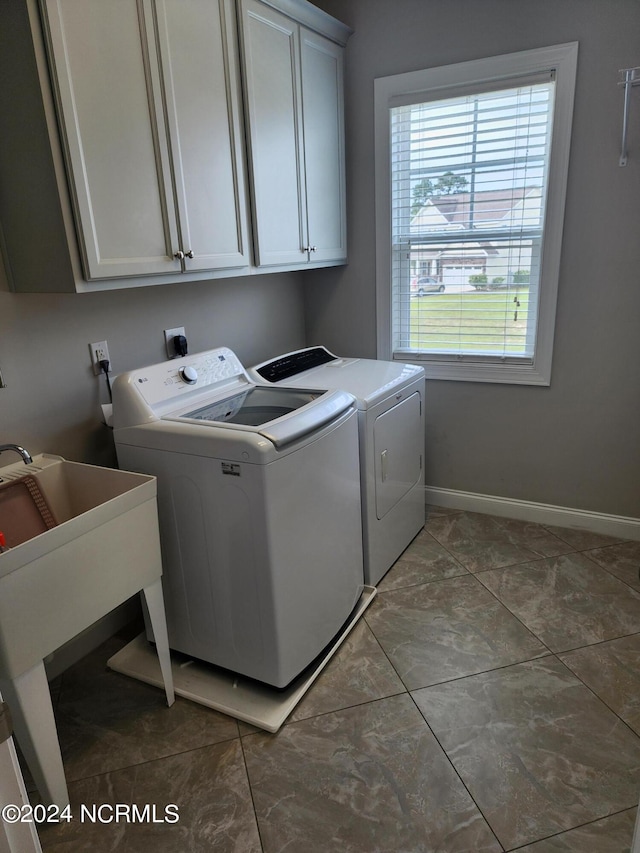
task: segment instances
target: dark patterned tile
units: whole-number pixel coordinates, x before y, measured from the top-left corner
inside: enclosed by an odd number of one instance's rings
[[[171,804],[178,805],[180,818],[177,823],[157,825],[147,822],[132,826],[127,836],[126,853],[176,853],[201,853],[206,850],[221,853],[260,853],[261,847],[240,741],[236,740],[218,744],[137,767],[133,789],[134,803],[155,803],[161,811]]]
[[[132,804],[135,773],[135,769],[131,768],[69,784],[70,806],[73,819],[70,823],[65,821],[55,824],[49,824],[39,827],[40,840],[44,853],[72,853],[88,851],[92,853],[124,853],[127,823],[108,819],[114,813],[109,809],[117,803]],[[98,818],[97,809],[101,806],[105,807],[101,810],[102,820]],[[87,809],[88,817],[81,812],[83,808]],[[96,807],[95,819],[91,819]]]
[[[40,833],[44,853],[65,853],[69,851],[91,851],[95,853],[147,853],[152,850],[156,853],[199,853],[210,850],[222,853],[260,853],[261,849],[240,743],[236,740],[84,780],[70,785],[71,806],[75,821],[46,828]],[[115,804],[120,804],[119,820],[115,818]],[[136,804],[138,817],[132,817],[131,807]]]
[[[307,853],[358,853],[445,850],[449,853],[496,853],[501,849],[408,695],[402,695],[287,725],[275,736],[256,734],[244,737],[243,744],[264,852],[303,851]]]
[[[468,575],[425,585],[379,593],[366,614],[366,620],[406,686],[413,689],[529,659],[547,653],[547,649],[473,577]]]
[[[404,692],[405,688],[365,621],[361,620],[354,628],[339,650],[289,718],[290,722],[360,704]]]
[[[412,695],[505,850],[523,845],[635,806],[640,788],[640,741],[619,719],[555,658],[545,658],[417,691]]]
[[[640,733],[640,626],[637,622],[639,595],[640,542],[624,542],[564,528],[552,528],[437,507],[427,507],[427,524],[380,584],[377,599],[354,631],[279,733],[271,736],[182,699],[167,710],[163,692],[106,670],[106,661],[126,640],[114,639],[58,678],[52,687],[70,787],[75,817],[81,804],[155,804],[160,817],[167,802],[179,805],[178,823],[78,822],[41,828],[44,853],[141,853],[170,851],[232,853],[339,853],[498,852],[500,846],[411,700],[389,659],[412,688],[417,701],[505,848],[537,853],[621,853],[629,848],[640,783],[639,740],[630,729]],[[530,631],[549,644],[575,674],[562,666]],[[258,835],[252,795],[258,811],[264,849]],[[249,787],[242,750],[246,751],[253,791]]]
[[[617,577],[636,589],[640,591],[640,542],[634,541],[588,551],[588,556]]]
[[[453,508],[449,508],[436,505],[426,504],[426,516],[427,522],[432,519],[443,516],[448,516],[461,513],[463,510]]]
[[[450,577],[468,574],[467,570],[450,555],[430,534],[423,529],[403,553],[378,585],[378,591],[383,591],[421,584]]]
[[[574,550],[579,551],[607,546],[614,544],[620,543],[624,540],[619,537],[615,537],[596,533],[585,529],[560,527],[545,525],[547,530],[571,546]]]
[[[538,524],[474,513],[465,512],[459,514],[434,518],[427,523],[426,530],[451,553],[466,568],[472,572],[529,562],[535,559],[563,554],[573,550],[569,545]]]
[[[487,571],[478,575],[478,579],[538,637],[553,651],[565,651],[640,631],[640,595],[597,565],[584,554],[572,554],[507,569]]]
[[[636,809],[630,809],[623,812],[566,832],[556,836],[519,849],[517,853],[625,853],[629,853],[633,835]]]
[[[55,716],[67,779],[71,781],[111,771],[238,737],[236,720],[178,696],[172,708],[167,707],[164,691],[106,669],[106,660],[115,651],[109,643],[89,655],[64,674]]]
[[[563,662],[640,736],[640,633],[574,651],[559,656]]]

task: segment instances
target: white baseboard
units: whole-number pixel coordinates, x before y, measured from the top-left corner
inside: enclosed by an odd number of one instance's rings
[[[640,540],[640,519],[613,515],[570,508],[467,492],[426,486],[425,491],[427,503],[432,505],[505,517],[539,523],[544,525],[582,529],[623,539]]]

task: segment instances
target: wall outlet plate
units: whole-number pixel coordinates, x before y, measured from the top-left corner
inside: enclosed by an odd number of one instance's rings
[[[177,355],[173,341],[174,337],[181,335],[186,337],[184,326],[171,329],[165,329],[164,332],[166,352],[169,359],[174,359]]]
[[[101,342],[90,343],[89,347],[91,355],[91,363],[93,367],[93,371],[95,375],[100,375],[102,372],[99,362],[102,360],[110,361],[110,359],[107,342],[106,340]]]

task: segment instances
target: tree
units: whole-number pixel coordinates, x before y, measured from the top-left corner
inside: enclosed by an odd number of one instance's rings
[[[413,189],[413,199],[411,209],[411,217],[413,218],[431,197],[455,194],[464,191],[468,183],[467,179],[450,171],[437,178],[435,184],[429,179],[423,179],[416,184]]]
[[[435,194],[440,195],[449,195],[461,192],[464,190],[468,183],[467,179],[450,171],[439,177],[435,185]]]
[[[413,193],[413,201],[411,209],[411,216],[414,217],[427,201],[434,193],[434,184],[428,179],[423,179],[414,186]]]

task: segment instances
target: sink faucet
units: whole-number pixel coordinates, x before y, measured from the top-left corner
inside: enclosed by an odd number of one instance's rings
[[[0,453],[7,450],[12,450],[20,454],[25,463],[25,464],[29,464],[33,461],[31,456],[26,449],[19,445],[15,444],[0,444]]]

